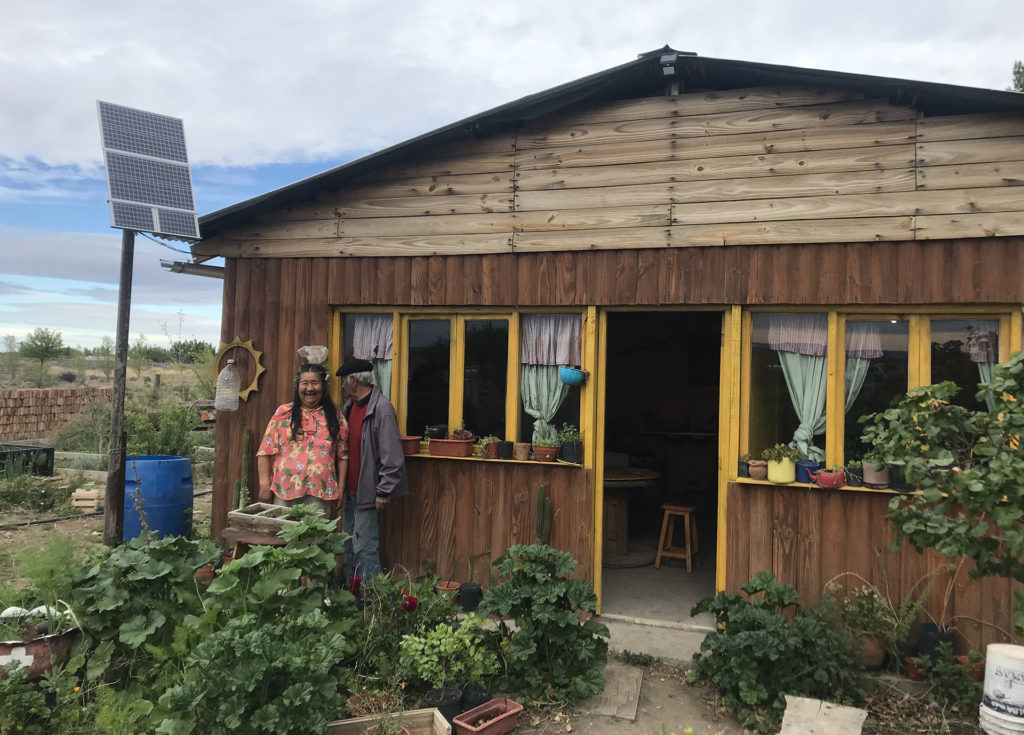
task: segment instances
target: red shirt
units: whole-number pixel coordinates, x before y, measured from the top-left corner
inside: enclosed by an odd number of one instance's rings
[[[366,402],[362,405],[357,401],[352,404],[348,420],[348,448],[347,483],[346,487],[348,494],[356,496],[360,465],[360,453],[362,428],[366,410]]]

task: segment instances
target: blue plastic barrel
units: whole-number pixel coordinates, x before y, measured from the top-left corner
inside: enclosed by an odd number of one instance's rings
[[[159,536],[187,536],[191,530],[193,502],[193,484],[190,461],[180,456],[162,455],[130,456],[126,459],[123,539],[129,540],[142,534],[140,516],[135,504],[136,497],[141,493],[142,509],[149,531]]]

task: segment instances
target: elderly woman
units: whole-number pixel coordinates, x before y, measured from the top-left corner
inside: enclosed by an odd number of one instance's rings
[[[327,373],[321,365],[303,364],[297,373],[293,401],[278,407],[270,421],[258,453],[259,500],[263,502],[273,501],[275,505],[311,504],[317,507],[324,516],[331,517],[341,510],[347,473],[347,448],[348,426],[327,392]]]

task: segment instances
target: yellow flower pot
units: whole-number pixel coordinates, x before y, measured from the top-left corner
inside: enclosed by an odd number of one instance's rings
[[[795,482],[796,474],[796,465],[794,460],[790,459],[785,459],[777,461],[768,461],[768,480],[775,483],[785,484]]]

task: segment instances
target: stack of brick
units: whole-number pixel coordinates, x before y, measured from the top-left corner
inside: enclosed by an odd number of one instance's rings
[[[64,388],[0,390],[0,440],[34,439],[46,436],[62,425],[72,416],[83,410],[91,400],[110,401],[112,394],[112,387],[98,388]]]

